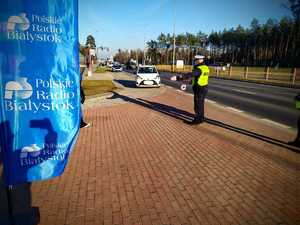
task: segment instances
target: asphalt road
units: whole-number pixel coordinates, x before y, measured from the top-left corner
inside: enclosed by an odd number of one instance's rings
[[[297,127],[297,120],[300,113],[295,107],[294,97],[300,92],[300,89],[287,88],[268,85],[252,83],[240,81],[227,80],[214,78],[210,78],[209,83],[209,89],[207,97],[209,99],[225,106],[231,107],[241,111],[249,113],[259,118],[272,121],[295,128]],[[173,74],[161,72],[162,83],[179,89],[183,81],[172,81],[169,79]],[[186,92],[192,93],[191,85],[187,85]]]

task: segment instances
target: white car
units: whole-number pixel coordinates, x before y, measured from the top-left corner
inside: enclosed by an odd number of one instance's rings
[[[160,87],[160,76],[155,66],[145,65],[140,65],[137,70],[136,77],[136,85],[137,87],[146,86]]]
[[[122,72],[123,70],[122,66],[120,65],[113,65],[112,68],[112,72]]]

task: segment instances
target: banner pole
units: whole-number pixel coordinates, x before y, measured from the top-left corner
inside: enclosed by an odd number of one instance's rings
[[[10,225],[14,225],[15,224],[14,222],[13,213],[13,209],[12,202],[11,193],[13,189],[13,186],[11,185],[7,186],[6,187],[7,199],[8,203],[8,207],[9,221]]]

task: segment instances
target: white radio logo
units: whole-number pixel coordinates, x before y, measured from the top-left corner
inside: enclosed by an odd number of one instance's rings
[[[28,18],[27,18],[25,13],[21,13],[17,16],[10,16],[8,20],[7,29],[9,32],[17,30],[24,31],[28,30],[30,26],[30,22]]]
[[[36,145],[37,144],[32,144],[31,146],[27,146],[23,148],[22,149],[20,156],[22,158],[24,158],[28,157],[28,154],[33,155],[31,156],[35,157],[39,156],[41,152],[41,148]]]
[[[69,110],[73,110],[78,106],[74,104],[77,102],[77,86],[76,82],[70,80],[50,79],[45,79],[37,78],[28,82],[28,77],[17,77],[15,80],[9,81],[5,84],[4,96],[4,107],[6,111],[10,111],[14,112],[19,111],[21,112],[26,111],[30,111],[34,113],[40,112],[51,111]]]
[[[16,81],[11,81],[6,84],[5,89],[5,99],[12,99],[14,95],[17,98],[23,99],[27,99],[30,98],[33,92],[32,86],[27,82],[27,78],[25,77],[20,77],[16,79],[18,80]]]

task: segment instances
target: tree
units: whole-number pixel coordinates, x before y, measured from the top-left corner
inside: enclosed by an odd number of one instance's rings
[[[195,34],[191,33],[178,34],[176,37],[176,50],[177,58],[184,59],[186,64],[191,64],[194,55],[198,54],[211,55],[211,62],[217,62],[230,63],[236,65],[269,66],[275,66],[277,65],[289,67],[300,67],[300,59],[300,21],[295,18],[282,18],[279,22],[272,19],[267,20],[265,24],[260,24],[258,20],[254,18],[248,29],[240,25],[236,27],[217,32],[215,31],[211,32],[209,36],[201,31]],[[161,33],[156,40],[152,40],[148,42],[148,54],[153,63],[161,63],[170,64],[170,53],[169,51],[170,43],[172,43],[172,35]],[[293,1],[297,3],[300,1]]]
[[[157,53],[158,49],[158,42],[154,40],[150,40],[152,41],[147,42],[148,50],[148,56],[149,54],[151,64],[157,64],[158,62],[157,54],[158,52]]]
[[[293,64],[298,64],[299,66],[299,60],[295,59],[300,57],[300,49],[299,51],[300,45],[300,0],[288,0],[284,6],[289,9],[292,13],[294,17],[294,22],[292,26],[292,30],[290,36],[290,49],[291,47],[294,51],[294,57],[290,58],[291,61],[293,61]]]
[[[284,4],[285,7],[289,9],[292,13],[295,19],[298,20],[299,20],[300,16],[300,0],[288,0],[286,4]]]
[[[157,39],[158,43],[162,44],[166,44],[167,42],[167,36],[163,33],[161,33],[158,37]]]
[[[92,35],[88,35],[87,38],[86,42],[86,46],[88,46],[92,48],[96,48],[96,45],[94,37]]]
[[[130,56],[130,52],[128,50],[124,50],[124,51],[120,49],[118,49],[118,51],[114,57],[114,61],[116,61],[120,63],[125,64],[129,61],[131,57]]]

